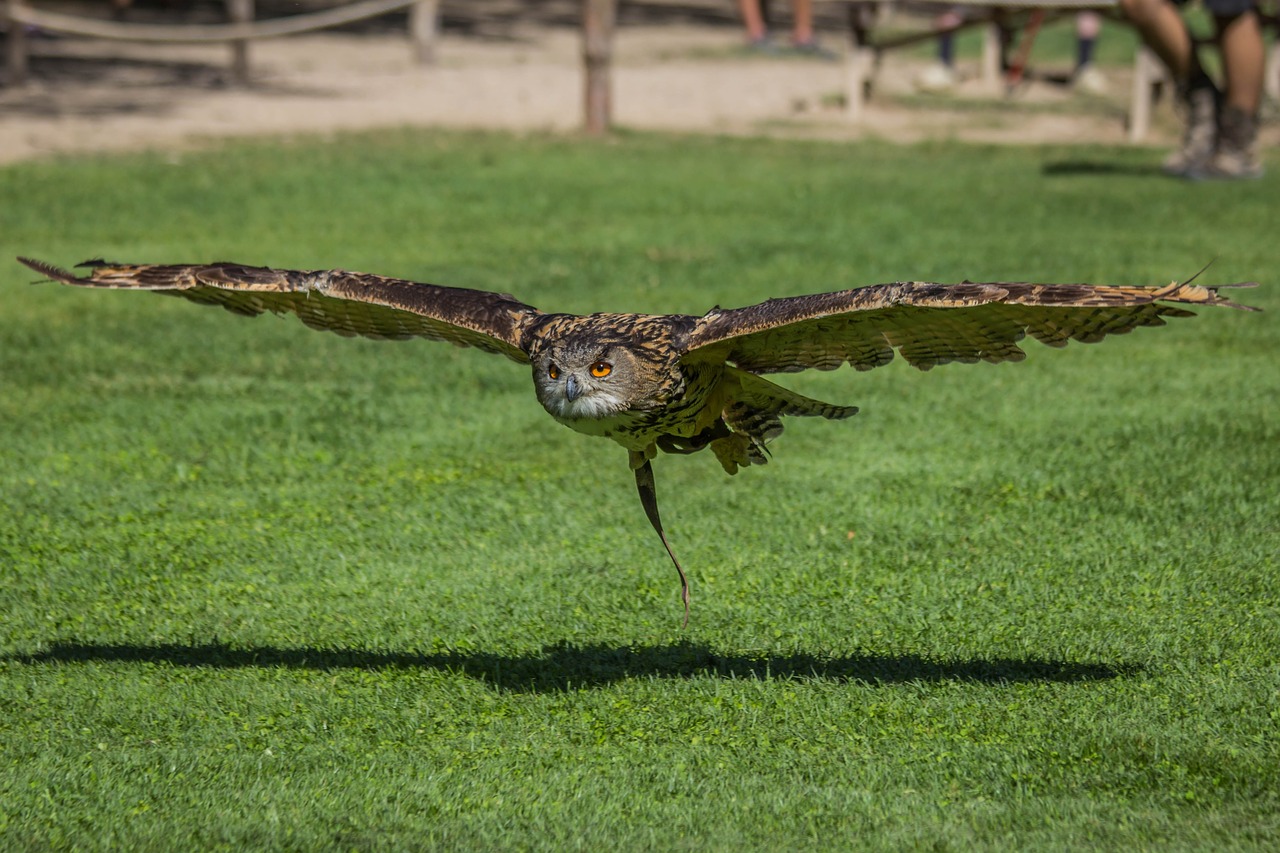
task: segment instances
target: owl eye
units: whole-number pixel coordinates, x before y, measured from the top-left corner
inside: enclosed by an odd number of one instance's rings
[[[554,364],[550,364],[547,371],[548,375],[552,380],[558,380],[560,373],[558,366]]]
[[[607,377],[612,371],[612,365],[604,361],[599,361],[594,363],[590,367],[590,372],[593,377],[600,378]]]

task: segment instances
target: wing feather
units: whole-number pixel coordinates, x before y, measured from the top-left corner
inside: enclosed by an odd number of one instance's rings
[[[1206,287],[1177,282],[1165,287],[1102,286],[1082,284],[970,283],[951,285],[923,282],[899,282],[836,292],[772,300],[739,309],[715,310],[697,320],[684,345],[685,358],[724,360],[753,373],[793,372],[813,368],[830,370],[847,363],[862,371],[888,364],[897,352],[912,365],[925,370],[947,362],[1018,361],[1026,357],[1018,342],[1028,335],[1050,346],[1065,346],[1068,341],[1095,342],[1110,334],[1123,334],[1141,326],[1163,325],[1166,317],[1193,316],[1177,304],[1219,305],[1247,310],[1258,310],[1234,303],[1217,292],[1222,287],[1250,287],[1254,282]]]
[[[541,312],[507,295],[491,292],[438,286],[369,274],[336,270],[282,270],[231,263],[200,265],[129,265],[90,261],[79,266],[92,269],[87,278],[36,260],[18,258],[21,262],[51,279],[75,286],[144,290],[179,296],[198,303],[217,305],[240,315],[255,316],[269,311],[276,314],[295,313],[306,326],[343,335],[397,340],[419,337],[474,347],[525,363],[529,360],[520,343],[524,326]]]

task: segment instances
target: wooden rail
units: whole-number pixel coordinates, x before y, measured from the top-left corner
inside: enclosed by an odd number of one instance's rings
[[[416,60],[423,65],[434,61],[439,15],[439,0],[363,0],[337,8],[264,21],[253,21],[253,0],[226,0],[230,22],[225,24],[156,25],[117,22],[38,10],[22,0],[4,0],[4,18],[8,28],[7,77],[11,84],[27,79],[29,63],[27,27],[92,38],[153,43],[228,43],[232,50],[231,68],[233,81],[243,85],[248,79],[248,45],[252,40],[290,36],[338,26],[408,8],[410,12],[408,29]],[[611,69],[618,0],[582,0],[582,51],[584,71],[584,128],[593,136],[608,132],[612,122]]]
[[[26,78],[28,72],[27,27],[66,34],[110,40],[152,43],[229,43],[232,47],[232,72],[237,82],[244,82],[248,71],[247,48],[249,42],[260,39],[284,37],[343,25],[408,8],[410,12],[409,33],[417,61],[424,64],[433,61],[439,0],[363,0],[339,7],[303,14],[261,21],[253,21],[253,0],[227,0],[230,23],[222,24],[158,25],[118,22],[52,12],[34,8],[21,0],[6,0],[5,15],[8,25],[8,54],[6,65],[10,82],[18,82]]]

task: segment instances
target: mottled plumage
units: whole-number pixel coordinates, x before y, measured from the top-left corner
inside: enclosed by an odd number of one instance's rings
[[[311,328],[382,339],[425,338],[476,347],[532,366],[537,399],[556,420],[582,433],[610,438],[627,449],[645,512],[680,574],[687,622],[689,585],[661,527],[650,460],[659,452],[692,453],[709,447],[728,473],[767,460],[767,445],[782,432],[782,416],[850,417],[858,409],[811,400],[764,379],[761,374],[852,366],[863,371],[889,363],[896,353],[921,370],[948,362],[1019,361],[1026,356],[1018,344],[1026,335],[1054,347],[1163,324],[1167,317],[1193,316],[1179,305],[1219,305],[1250,310],[1218,294],[1221,287],[1247,287],[1254,283],[1212,286],[1174,283],[1164,287],[1115,287],[1073,284],[899,282],[828,293],[777,299],[738,309],[714,309],[703,316],[620,314],[571,315],[542,312],[504,294],[431,285],[354,272],[278,270],[227,263],[204,265],[122,265],[90,260],[86,277],[37,261],[21,258],[21,262],[56,281],[79,286],[149,290],[220,306],[239,314],[294,313]]]

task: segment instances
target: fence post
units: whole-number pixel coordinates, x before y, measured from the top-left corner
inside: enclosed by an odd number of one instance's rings
[[[585,129],[588,134],[599,135],[606,133],[611,126],[612,110],[610,71],[614,32],[616,21],[616,0],[583,0],[583,55],[585,86]]]
[[[231,74],[233,83],[237,85],[247,85],[249,75],[249,39],[238,39],[231,42],[232,53]],[[251,23],[254,18],[254,0],[226,0],[229,18],[234,23]]]
[[[1150,130],[1154,85],[1162,79],[1163,67],[1160,61],[1151,50],[1140,44],[1136,54],[1131,96],[1129,119],[1129,140],[1136,143],[1144,139]]]
[[[983,36],[980,66],[980,78],[984,86],[993,89],[998,88],[1002,76],[1001,68],[1004,51],[1004,29],[998,21],[992,20],[983,27]]]
[[[873,81],[876,59],[875,50],[870,44],[870,31],[879,12],[878,4],[869,2],[853,2],[846,8],[851,41],[850,53],[846,61],[846,91],[845,118],[852,123],[860,122],[863,117],[864,107]]]
[[[409,10],[409,33],[413,45],[414,59],[418,65],[433,65],[436,58],[436,41],[438,33],[439,9],[439,0],[418,0]]]
[[[6,77],[10,85],[18,84],[26,79],[28,71],[28,47],[26,25],[16,20],[16,12],[20,4],[20,0],[6,0],[7,40]]]

